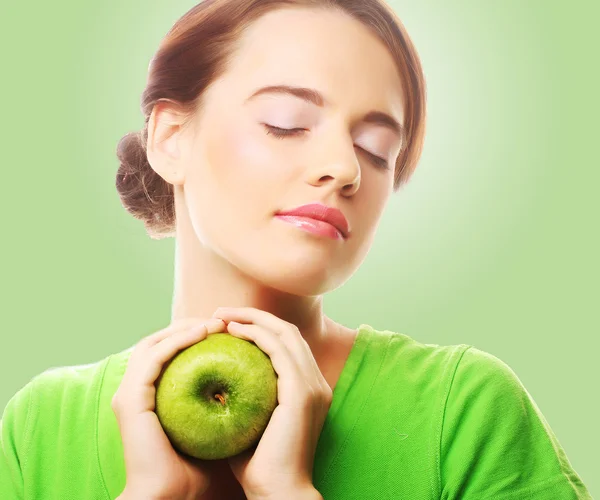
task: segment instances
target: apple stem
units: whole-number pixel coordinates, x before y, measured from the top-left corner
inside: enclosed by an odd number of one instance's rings
[[[215,393],[215,399],[217,399],[222,403],[220,404],[225,405],[225,401],[222,395],[217,393],[216,395]]]

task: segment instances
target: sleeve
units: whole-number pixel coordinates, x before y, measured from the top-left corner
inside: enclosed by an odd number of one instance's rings
[[[534,401],[511,368],[495,356],[471,346],[465,350],[455,369],[447,396],[440,439],[440,472],[442,500],[520,500],[527,498],[538,500],[592,500],[591,495],[570,463],[563,449]]]
[[[22,472],[22,465],[24,457],[24,446],[27,435],[28,418],[32,383],[30,382],[14,395],[7,404],[0,420],[0,490],[2,498],[18,500],[24,498],[24,488]]]

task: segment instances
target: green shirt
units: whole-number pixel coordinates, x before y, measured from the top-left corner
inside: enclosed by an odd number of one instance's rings
[[[415,499],[510,500],[564,500],[592,498],[570,462],[542,414],[514,372],[501,360],[472,346],[423,344],[405,335],[362,325],[334,391],[333,401],[323,427],[314,460],[313,481],[325,500]],[[4,500],[22,499],[97,500],[115,499],[125,487],[124,459],[120,432],[110,404],[126,368],[132,347],[92,364],[52,368],[36,376],[9,400],[1,420],[0,497]]]

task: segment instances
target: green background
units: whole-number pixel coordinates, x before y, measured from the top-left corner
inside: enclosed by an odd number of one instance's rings
[[[351,327],[367,322],[376,328],[399,331],[428,344],[471,344],[502,359],[515,371],[540,408],[592,495],[600,495],[599,420],[600,275],[598,118],[599,112],[599,3],[591,1],[558,2],[510,0],[491,2],[458,0],[453,2],[392,1],[422,57],[428,88],[428,128],[422,160],[412,180],[391,199],[372,250],[363,265],[343,287],[325,296],[326,314]],[[196,3],[192,1],[109,1],[9,2],[0,7],[2,118],[2,210],[0,407],[35,375],[50,367],[91,363],[127,347],[169,323],[173,283],[174,239],[151,241],[141,223],[123,211],[114,185],[117,141],[126,133],[144,125],[139,105],[149,62],[163,36],[177,19]]]

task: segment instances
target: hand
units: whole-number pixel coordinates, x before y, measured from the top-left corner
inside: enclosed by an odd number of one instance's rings
[[[126,487],[121,497],[135,499],[167,498],[172,499],[192,499],[204,493],[211,483],[208,472],[210,465],[203,461],[179,455],[173,448],[154,412],[156,391],[155,384],[165,363],[175,356],[177,352],[201,341],[210,333],[226,332],[224,322],[214,318],[206,320],[195,318],[188,318],[177,321],[166,328],[144,338],[135,346],[130,356],[126,371],[118,389],[112,399],[111,406],[116,416],[123,442],[126,471]]]
[[[224,320],[227,326],[227,333],[253,342],[270,357],[274,369],[278,375],[278,403],[258,444],[248,450],[228,459],[231,470],[249,498],[283,498],[282,494],[313,489],[312,476],[315,451],[321,431],[332,401],[332,391],[321,373],[308,345],[296,326],[270,313],[254,308],[218,308],[212,316]]]

